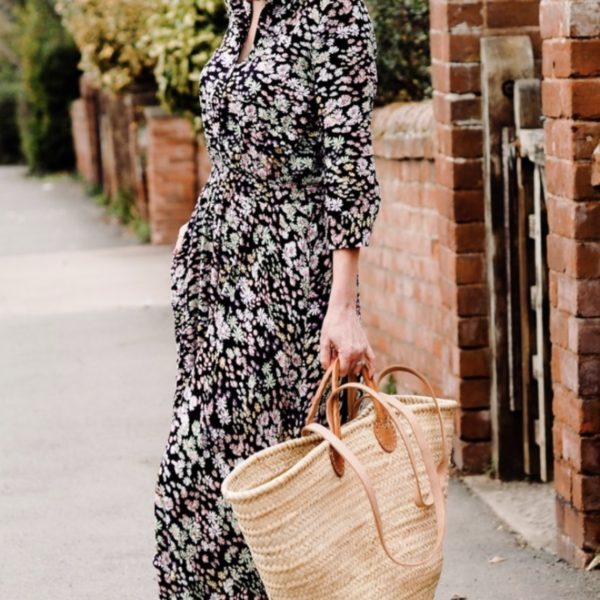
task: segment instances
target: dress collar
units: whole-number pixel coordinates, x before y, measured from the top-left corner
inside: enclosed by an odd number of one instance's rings
[[[238,25],[250,22],[252,10],[252,0],[224,0],[230,20]],[[268,12],[279,6],[285,7],[287,5],[292,5],[295,0],[266,0],[266,4],[262,10]]]

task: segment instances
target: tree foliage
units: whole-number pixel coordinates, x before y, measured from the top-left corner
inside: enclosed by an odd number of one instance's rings
[[[378,47],[378,64],[379,88],[377,103],[382,104],[395,101],[421,100],[431,95],[430,57],[429,40],[429,0],[366,0],[375,28]]]
[[[62,26],[51,0],[26,0],[21,8],[17,9],[19,35],[17,47],[20,67],[20,94],[18,112],[18,119],[21,141],[21,148],[32,172],[44,172],[72,167],[74,160],[69,109],[71,100],[78,96],[78,84],[80,73],[77,69],[79,53],[71,38]]]
[[[57,0],[56,7],[65,25],[72,35],[81,53],[80,68],[98,85],[117,92],[133,84],[145,84],[153,81],[152,71],[156,60],[138,46],[138,41],[148,30],[149,20],[156,11],[159,0]]]
[[[138,46],[156,61],[154,71],[158,87],[158,97],[163,107],[170,111],[195,117],[196,124],[199,128],[198,82],[201,69],[212,55],[221,42],[227,24],[224,0],[158,0],[158,9],[149,20],[147,33],[141,38]]]

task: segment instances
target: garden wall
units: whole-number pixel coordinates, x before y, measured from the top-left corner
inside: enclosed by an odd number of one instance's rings
[[[416,103],[395,103],[373,111],[373,146],[382,199],[382,203],[374,227],[369,248],[361,254],[361,294],[362,316],[381,368],[391,362],[408,362],[414,367],[427,373],[441,390],[444,375],[443,358],[443,326],[440,309],[442,299],[439,283],[439,216],[435,195],[434,130],[432,102]]]
[[[451,219],[452,211],[447,200],[448,192],[438,184],[436,161],[440,148],[432,101],[420,103],[394,104],[375,110],[373,117],[373,147],[382,197],[382,204],[374,228],[370,246],[361,256],[361,301],[363,318],[380,367],[393,362],[404,362],[425,373],[431,380],[439,394],[460,399],[461,407],[457,414],[455,449],[456,459],[464,470],[481,470],[489,456],[490,430],[489,400],[486,379],[481,386],[480,372],[486,370],[486,363],[469,353],[469,349],[487,345],[487,320],[467,315],[471,312],[485,312],[485,296],[478,291],[485,276],[483,256],[479,250],[483,233],[479,227],[457,228]],[[458,206],[458,214],[468,216],[471,204],[467,201]],[[454,387],[461,373],[467,382],[459,390]],[[416,382],[407,379],[411,388]]]

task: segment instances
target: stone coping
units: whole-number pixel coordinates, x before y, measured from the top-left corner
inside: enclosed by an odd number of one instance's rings
[[[394,102],[374,110],[372,121],[373,149],[376,157],[391,159],[423,159],[434,160],[434,140],[435,122],[433,112],[433,104],[430,100],[419,102]]]

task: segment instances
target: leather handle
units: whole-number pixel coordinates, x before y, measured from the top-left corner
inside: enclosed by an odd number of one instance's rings
[[[338,386],[340,379],[339,360],[336,358],[329,366],[326,370],[322,378],[316,391],[311,400],[309,409],[305,423],[308,424],[314,422],[317,414],[321,398],[330,379],[331,379],[331,387],[334,388]]]
[[[377,383],[374,389],[378,389],[379,385],[385,376],[398,371],[411,374],[418,378],[427,388],[435,406],[439,423],[441,435],[441,457],[437,467],[440,477],[444,478],[448,471],[448,455],[447,451],[445,430],[439,402],[435,394],[433,387],[427,378],[417,370],[407,366],[399,364],[394,364],[385,368],[377,377]]]
[[[414,562],[405,562],[394,556],[387,544],[383,532],[382,520],[374,487],[366,470],[356,456],[344,442],[337,437],[329,430],[318,423],[311,423],[305,426],[302,431],[303,436],[308,431],[318,435],[327,441],[331,447],[352,467],[359,479],[367,495],[373,514],[378,535],[383,548],[387,555],[397,564],[404,567],[418,567],[428,562],[440,549],[443,541],[446,517],[444,495],[433,455],[430,450],[423,430],[413,416],[409,421],[413,434],[421,453],[430,485],[436,517],[436,540],[434,546],[424,559]],[[384,398],[371,389],[365,387],[370,397],[376,399],[381,405],[385,406],[394,425],[399,433],[402,429],[398,419],[390,409],[390,405],[398,410],[405,416],[412,412],[406,406],[392,397]]]
[[[339,394],[340,390],[357,391],[355,390],[370,391],[375,384],[369,376],[367,369],[363,367],[362,374],[369,386],[355,382],[351,382],[333,387],[326,401],[326,416],[329,427],[336,437],[341,438],[341,423],[339,405]],[[374,433],[381,447],[387,452],[392,452],[397,447],[397,433],[386,409],[379,401],[377,397],[370,396],[374,406],[375,414]],[[332,465],[340,477],[344,473],[344,459],[336,452],[335,448],[331,448],[330,453]],[[405,435],[402,430],[401,435]]]
[[[328,382],[331,378],[331,387],[332,389],[338,386],[340,381],[340,368],[339,357],[336,357],[331,363],[325,372],[321,380],[317,389],[310,402],[306,420],[306,424],[310,423],[315,421],[320,402]],[[355,390],[349,390],[347,398],[348,412],[348,419],[351,420],[357,416],[360,400],[357,396]],[[369,375],[367,368],[363,367],[361,374],[365,382],[376,390],[376,385]],[[355,381],[355,375],[350,373],[347,376],[350,382]]]
[[[389,435],[387,429],[382,432],[381,421],[376,417],[374,424],[374,433],[384,451],[389,452],[393,451],[396,446],[397,434],[399,433],[408,455],[416,485],[415,503],[419,506],[431,506],[432,502],[430,497],[424,498],[415,457],[411,443],[403,428],[392,422],[393,417],[387,405],[381,399],[390,404],[393,398],[395,407],[409,423],[412,429],[418,425],[414,416],[408,408],[391,396],[379,393],[371,387],[363,384],[351,382],[342,385],[332,391],[327,399],[327,420],[330,428],[335,436],[342,440],[341,430],[334,430],[331,425],[333,420],[331,410],[337,410],[337,405],[334,401],[341,389],[350,389],[359,390],[364,392],[363,398],[367,398],[386,415],[386,427],[393,427],[393,446],[390,450],[390,444],[382,444],[380,438],[385,434]],[[335,449],[330,447],[330,459],[336,473],[341,477],[344,471],[344,459]]]

